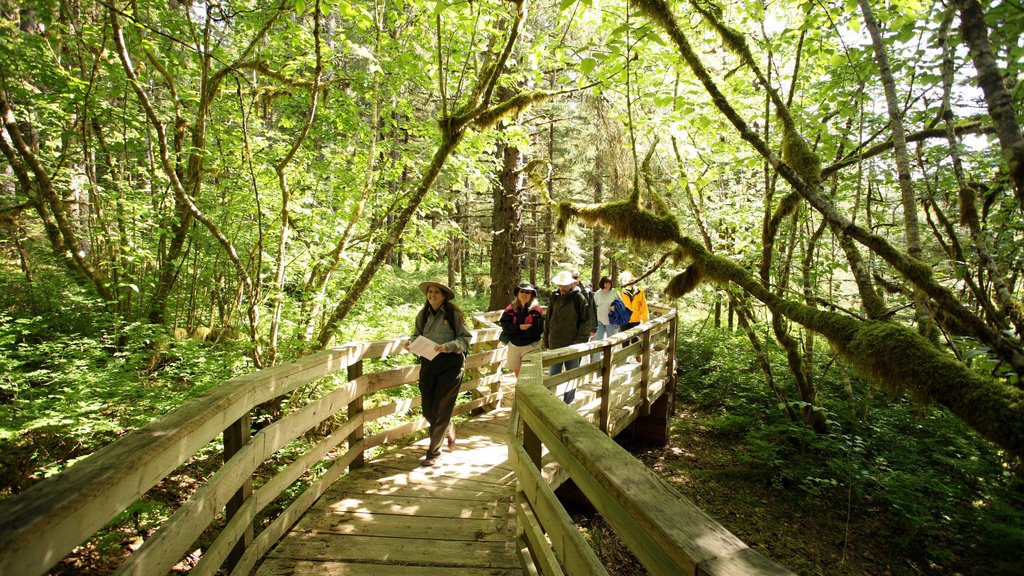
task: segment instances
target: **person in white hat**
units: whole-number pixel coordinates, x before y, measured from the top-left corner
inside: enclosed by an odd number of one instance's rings
[[[577,285],[577,281],[570,271],[564,270],[552,277],[552,283],[558,287],[547,310],[543,341],[544,347],[549,350],[580,343],[586,343],[589,339],[591,329],[586,299]],[[556,375],[565,370],[570,370],[580,365],[580,357],[550,366],[550,375]],[[573,382],[569,382],[567,390],[563,394],[563,400],[568,404],[574,400],[576,388]]]
[[[426,303],[416,316],[413,335],[410,341],[422,335],[435,343],[437,355],[430,359],[421,356],[419,388],[422,399],[422,413],[429,426],[430,442],[422,466],[434,466],[440,457],[442,441],[447,440],[448,450],[454,449],[456,437],[454,427],[451,422],[452,414],[460,388],[465,364],[465,353],[469,348],[471,335],[465,323],[465,315],[452,301],[455,297],[455,292],[441,281],[428,281],[420,284],[419,288],[426,296]]]

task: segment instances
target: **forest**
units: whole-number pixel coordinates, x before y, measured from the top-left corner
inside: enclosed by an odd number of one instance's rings
[[[678,448],[637,454],[746,540],[758,541],[767,554],[800,574],[1007,574],[1024,572],[1024,77],[1024,8],[1018,0],[775,0],[621,0],[111,0],[0,0],[0,464],[0,498],[8,498],[229,377],[280,364],[343,342],[409,336],[422,280],[444,277],[467,312],[500,309],[523,280],[548,291],[558,270],[577,270],[587,286],[630,270],[651,299],[680,310]],[[79,550],[78,570],[102,574],[114,547]],[[584,518],[580,524],[600,545],[600,528]]]

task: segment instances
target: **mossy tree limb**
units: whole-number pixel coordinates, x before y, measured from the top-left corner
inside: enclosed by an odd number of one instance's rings
[[[659,244],[674,243],[680,256],[692,262],[686,273],[722,284],[734,283],[767,306],[769,310],[824,336],[849,364],[893,392],[907,391],[916,397],[932,400],[944,406],[983,436],[1016,457],[1024,456],[1024,391],[981,376],[911,329],[898,324],[875,320],[861,320],[784,298],[763,285],[756,276],[728,259],[712,254],[697,241],[678,232],[678,224],[672,215],[658,215],[642,210],[624,207],[623,202],[581,206],[562,201],[557,207],[561,216],[565,220],[577,218],[589,223],[604,225],[617,235],[628,238],[633,231],[643,230],[643,223],[649,223],[659,232],[640,235],[637,239]],[[681,295],[671,283],[665,294],[674,299]],[[675,237],[670,237],[670,230],[676,230]],[[687,280],[686,285],[692,288],[693,282]]]
[[[893,323],[874,320],[863,321],[837,313],[821,310],[777,296],[766,289],[748,272],[727,259],[708,254],[693,240],[681,237],[680,242],[693,260],[702,262],[708,277],[717,281],[737,283],[772,310],[824,336],[846,361],[892,391],[908,390],[917,396],[930,399],[943,405],[982,435],[1015,456],[1024,456],[1024,391],[980,376],[909,328]]]
[[[677,24],[666,0],[630,0],[637,6],[655,23],[663,29],[677,48],[681,57],[704,87],[716,107],[736,129],[741,139],[746,141],[816,210],[839,232],[846,234],[879,256],[942,308],[943,313],[955,319],[973,336],[985,344],[1002,360],[1006,362],[1019,374],[1024,374],[1024,351],[1019,344],[1009,341],[972,312],[947,288],[935,280],[929,266],[898,249],[881,236],[874,234],[842,215],[831,202],[821,194],[819,186],[807,180],[795,169],[781,160],[730,103],[717,85]]]

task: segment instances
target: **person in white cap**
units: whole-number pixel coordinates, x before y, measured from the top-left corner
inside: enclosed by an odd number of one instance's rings
[[[577,282],[570,271],[564,270],[552,277],[552,283],[558,286],[546,313],[543,342],[545,348],[549,350],[575,344],[588,342],[591,330],[591,325],[587,311],[588,305],[584,296],[576,284]],[[556,375],[565,370],[570,370],[580,365],[580,357],[550,366],[550,375]],[[563,394],[563,400],[568,404],[575,400],[575,385],[569,381],[568,388]]]
[[[452,415],[461,384],[465,363],[465,353],[469,348],[471,335],[465,323],[465,315],[452,301],[455,297],[454,291],[439,280],[420,283],[419,287],[426,297],[426,303],[416,316],[413,335],[410,341],[422,335],[434,342],[437,355],[430,359],[421,356],[419,388],[422,399],[422,413],[429,426],[430,442],[422,466],[434,466],[440,457],[442,440],[447,440],[448,450],[454,449],[456,437],[454,427],[451,422]]]

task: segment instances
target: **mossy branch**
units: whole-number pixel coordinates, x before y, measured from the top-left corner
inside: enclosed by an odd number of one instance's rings
[[[804,178],[802,174],[781,160],[736,110],[719,88],[679,27],[666,0],[630,0],[665,31],[677,48],[681,57],[704,87],[716,107],[733,125],[742,139],[746,141],[816,210],[825,217],[838,234],[846,234],[872,251],[896,269],[966,327],[970,333],[990,347],[998,357],[1010,364],[1017,373],[1024,374],[1024,348],[1018,343],[1007,340],[978,317],[959,300],[953,292],[935,280],[928,265],[898,249],[882,237],[861,227],[842,215],[828,199],[820,193],[820,186]]]
[[[873,320],[865,321],[782,298],[764,287],[754,276],[730,260],[711,254],[692,238],[682,237],[677,241],[693,263],[683,276],[669,283],[673,290],[694,289],[694,279],[737,284],[776,313],[824,336],[849,364],[893,393],[907,390],[916,398],[930,399],[945,406],[979,433],[1015,457],[1024,456],[1024,391],[981,376],[909,328],[895,323]]]
[[[481,112],[472,118],[472,124],[481,130],[491,128],[504,119],[517,116],[532,106],[554,98],[563,92],[541,91],[534,91],[519,94],[501,103],[495,105]]]
[[[668,214],[662,215],[635,208],[628,200],[594,205],[580,205],[563,201],[557,205],[560,228],[573,219],[607,226],[613,236],[660,244],[673,241],[678,247],[672,254],[691,263],[683,273],[672,279],[665,291],[671,298],[693,291],[702,281],[710,280],[722,284],[735,283],[763,303],[773,312],[824,336],[848,363],[893,393],[908,391],[913,397],[935,401],[945,406],[979,433],[1015,456],[1024,456],[1024,391],[981,376],[909,328],[895,323],[873,320],[865,321],[784,298],[771,292],[751,273],[730,260],[711,253],[695,240],[681,234],[675,216]]]
[[[611,237],[618,239],[628,239],[656,245],[674,241],[680,236],[679,223],[674,215],[667,213],[658,214],[638,207],[629,199],[620,201],[598,204],[577,204],[566,201],[560,202],[555,206],[559,217],[555,227],[559,233],[563,233],[571,220],[576,219],[592,224],[599,224],[609,229]]]

